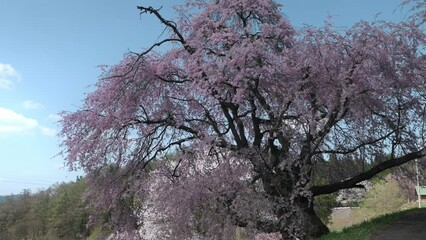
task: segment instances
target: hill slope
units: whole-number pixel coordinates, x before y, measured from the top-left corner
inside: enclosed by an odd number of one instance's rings
[[[344,229],[340,232],[332,232],[327,235],[319,239],[321,240],[343,240],[354,239],[361,240],[404,239],[416,240],[419,239],[426,239],[426,219],[425,221],[426,213],[426,209],[412,209],[399,212],[378,217],[351,227]],[[392,238],[386,235],[390,228],[395,230],[391,233]]]

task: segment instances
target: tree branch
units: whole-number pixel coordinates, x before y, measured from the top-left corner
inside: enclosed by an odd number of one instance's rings
[[[369,141],[362,142],[359,144],[351,148],[338,150],[339,149],[334,150],[332,149],[316,151],[315,150],[314,154],[348,154],[352,153],[365,146],[374,144],[387,138],[392,135],[395,131],[391,131],[383,136]]]
[[[234,119],[232,117],[229,112],[229,108],[228,108],[226,103],[221,102],[220,104],[221,106],[222,111],[224,114],[228,122],[229,128],[230,128],[238,147],[240,148],[243,146],[243,142],[240,137],[237,129],[234,123]]]
[[[191,54],[195,52],[195,49],[189,46],[186,42],[183,36],[177,28],[176,24],[173,21],[167,20],[159,13],[159,9],[154,9],[154,8],[150,6],[150,7],[137,6],[137,10],[138,8],[141,12],[141,14],[147,13],[154,14],[163,24],[172,29],[173,33],[179,38],[179,40],[187,51]]]
[[[381,163],[375,166],[369,170],[346,180],[340,182],[327,185],[319,186],[314,186],[310,188],[310,190],[314,196],[326,194],[333,193],[339,190],[344,189],[356,187],[357,184],[362,181],[367,180],[371,178],[377,174],[387,169],[397,166],[401,165],[409,161],[420,158],[426,155],[426,149],[424,148],[418,151],[410,153],[400,157],[391,159],[387,161]]]

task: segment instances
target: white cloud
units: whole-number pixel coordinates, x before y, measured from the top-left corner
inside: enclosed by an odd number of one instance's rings
[[[44,107],[43,104],[29,100],[22,102],[22,106],[24,109],[31,110],[29,109],[34,110],[40,109]]]
[[[14,82],[19,80],[20,78],[20,74],[9,64],[0,63],[0,89],[10,89],[14,86]]]
[[[15,112],[12,110],[5,108],[0,107],[0,135],[19,133],[27,132],[37,128],[38,124],[37,120],[30,118],[24,116]]]
[[[7,90],[12,88],[14,84],[13,83],[11,80],[1,78],[1,74],[0,76],[0,89],[7,89]]]
[[[41,126],[40,129],[42,134],[49,137],[55,137],[57,133],[56,129],[45,127]]]
[[[28,134],[26,133],[35,134],[41,134],[48,137],[55,137],[57,134],[57,130],[54,128],[44,126],[39,124],[39,122],[35,119],[27,117],[12,110],[6,108],[0,107],[0,137],[1,137],[19,134]]]
[[[60,115],[56,114],[49,114],[48,117],[48,119],[52,121],[57,122],[63,119],[62,118]]]

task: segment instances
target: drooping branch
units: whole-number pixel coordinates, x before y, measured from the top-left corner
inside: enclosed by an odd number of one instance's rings
[[[426,155],[426,148],[422,149],[405,155],[400,157],[391,159],[381,163],[375,166],[369,170],[346,180],[340,182],[327,185],[319,186],[314,186],[310,188],[310,190],[314,196],[332,193],[342,189],[352,188],[356,186],[359,182],[370,179],[377,174],[387,169],[401,165],[409,161],[417,159],[422,157]]]

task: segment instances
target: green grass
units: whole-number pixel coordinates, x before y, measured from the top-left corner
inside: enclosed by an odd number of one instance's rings
[[[350,240],[354,239],[359,240],[366,240],[370,239],[371,235],[377,230],[381,227],[391,223],[399,218],[404,215],[410,212],[416,211],[419,209],[411,209],[407,210],[390,214],[381,216],[353,226],[346,228],[341,231],[337,232],[332,232],[320,238],[320,240]]]
[[[89,237],[88,240],[94,240],[98,239],[98,237],[101,231],[101,227],[99,226],[95,228]]]
[[[88,240],[95,240],[104,239],[109,235],[112,233],[109,229],[104,228],[101,226],[96,226],[92,231],[90,235],[87,239]]]

